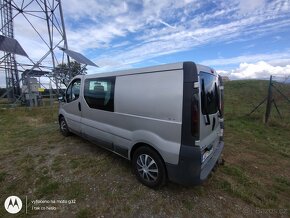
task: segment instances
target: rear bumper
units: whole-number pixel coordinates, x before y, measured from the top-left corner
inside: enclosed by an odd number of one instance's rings
[[[196,185],[200,184],[205,180],[206,180],[221,155],[224,146],[224,142],[222,140],[216,147],[214,152],[210,158],[203,164],[201,164],[201,152],[199,147],[188,146],[182,145],[180,151],[180,156],[178,165],[175,165],[166,163],[166,166],[169,180],[183,185]]]

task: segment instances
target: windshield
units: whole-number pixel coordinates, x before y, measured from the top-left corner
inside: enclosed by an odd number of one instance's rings
[[[200,77],[201,91],[201,104],[202,114],[204,115],[213,114],[217,113],[218,109],[218,104],[219,98],[217,86],[217,77],[214,75],[210,73],[202,72],[200,72],[199,77]]]

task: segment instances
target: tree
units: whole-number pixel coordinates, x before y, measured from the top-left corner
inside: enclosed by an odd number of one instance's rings
[[[84,65],[84,67],[81,66],[81,64],[75,61],[71,61],[70,64],[70,68],[71,70],[69,72],[69,67],[67,63],[60,64],[55,68],[54,72],[59,81],[66,86],[67,86],[71,78],[72,78],[75,76],[79,75],[83,75],[87,74],[87,69]],[[71,77],[70,76],[71,74]]]

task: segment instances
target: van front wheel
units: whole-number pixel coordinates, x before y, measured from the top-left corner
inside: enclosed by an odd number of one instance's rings
[[[166,173],[165,169],[164,164],[161,158],[154,150],[147,147],[140,147],[134,152],[133,159],[132,163],[134,172],[138,180],[145,185],[151,188],[156,188],[161,186],[165,184],[166,182]]]
[[[61,131],[62,135],[66,137],[70,135],[69,128],[68,130],[68,126],[64,118],[65,117],[61,117],[59,123],[60,129],[60,133]]]

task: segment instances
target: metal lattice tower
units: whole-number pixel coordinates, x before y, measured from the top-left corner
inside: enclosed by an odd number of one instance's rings
[[[14,54],[6,52],[4,52],[4,56],[3,61],[4,68],[6,81],[6,87],[8,91],[8,96],[7,96],[10,102],[14,101],[20,94],[20,88],[18,71],[16,62]],[[1,14],[1,33],[2,35],[10,38],[14,38],[13,20],[12,17],[12,9],[11,0],[0,0]]]
[[[28,81],[30,76],[33,76],[33,71],[51,72],[45,76],[47,76],[56,88],[56,92],[58,92],[60,85],[58,75],[55,75],[54,70],[57,66],[65,62],[69,65],[70,60],[68,55],[65,54],[63,50],[59,49],[59,47],[66,49],[68,48],[64,22],[61,3],[61,0],[0,0],[1,6],[1,27],[0,32],[4,36],[6,36],[13,39],[15,34],[14,25],[17,19],[23,23],[25,28],[23,34],[27,33],[31,34],[34,33],[34,40],[32,43],[37,42],[43,52],[46,47],[46,52],[41,56],[36,59],[35,57],[28,57],[25,62],[19,63],[15,61],[15,55],[4,53],[2,60],[2,69],[4,65],[6,77],[6,81],[8,93],[8,97],[14,99],[20,94],[20,90],[19,86],[20,82],[18,74],[18,71],[22,72],[30,70],[30,74],[25,74],[26,78],[21,78],[25,83],[24,79]],[[17,32],[15,37],[17,40]]]
[[[77,52],[69,50],[67,40],[63,15],[62,9],[61,0],[0,0],[1,6],[1,27],[0,32],[5,41],[11,41],[7,44],[0,42],[0,49],[7,52],[7,46],[13,54],[5,54],[0,60],[0,68],[5,69],[8,94],[7,95],[18,99],[22,99],[22,102],[29,100],[29,106],[34,105],[33,100],[37,100],[37,96],[34,95],[35,91],[31,90],[30,85],[30,78],[44,76],[50,80],[50,92],[51,106],[53,101],[53,90],[57,96],[60,90],[61,82],[66,85],[63,81],[68,82],[72,75],[70,64],[70,57],[80,64],[84,65],[81,69],[88,65],[98,67],[92,62],[81,54]],[[32,48],[37,52],[41,51],[44,54],[31,57],[30,53],[23,51]],[[22,84],[22,94],[17,98],[20,93],[19,85],[20,81]],[[14,53],[18,55],[23,55],[22,59],[17,57],[16,63]],[[12,50],[18,43],[18,53]],[[18,77],[18,72],[22,72],[21,80]],[[67,66],[66,70],[61,68],[65,63]],[[23,49],[21,43],[27,44]],[[22,60],[25,55],[26,63]],[[23,90],[25,85],[26,86],[25,93]],[[52,84],[54,84],[54,88],[52,90]],[[26,40],[22,39],[26,36]],[[12,40],[8,38],[16,38]],[[10,45],[14,43],[14,47]]]

